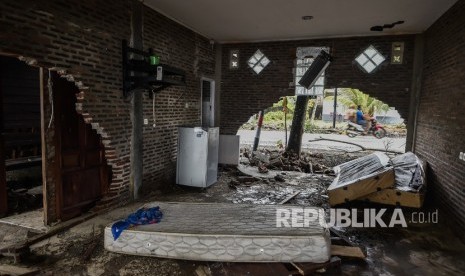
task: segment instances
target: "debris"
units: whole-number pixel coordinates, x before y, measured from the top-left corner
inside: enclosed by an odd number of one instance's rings
[[[241,183],[249,182],[253,182],[257,180],[255,177],[247,176],[239,176],[238,178],[237,176],[237,181]]]
[[[269,160],[269,156],[265,155],[265,154],[258,151],[254,151],[252,155],[252,159],[253,159],[257,161],[265,163],[269,163],[270,159]]]
[[[310,162],[312,158],[324,158],[323,153],[313,153],[303,152],[299,155],[294,153],[276,150],[261,149],[260,151],[254,151],[251,155],[248,149],[242,149],[243,156],[247,158],[251,166],[258,166],[260,172],[267,172],[267,169],[289,171],[295,171],[309,173],[321,173],[330,172],[328,167],[322,164],[317,163],[313,164]]]
[[[408,152],[389,160],[388,156],[382,153],[375,153],[345,163],[335,167],[334,170],[337,175],[335,179],[328,189],[329,201],[331,205],[335,205],[357,199],[372,202],[397,206],[420,208],[423,204],[425,192],[425,173],[423,169],[424,165],[415,154]]]
[[[98,214],[96,213],[90,213],[67,221],[59,224],[58,226],[50,228],[49,231],[43,234],[37,235],[30,238],[17,244],[9,245],[0,248],[0,255],[14,258],[15,263],[21,262],[21,257],[29,252],[29,246],[51,237],[63,231],[92,218]]]
[[[90,258],[92,254],[97,246],[99,242],[99,240],[98,240],[100,237],[95,238],[94,236],[94,238],[90,243],[86,250],[81,256],[81,260],[84,261],[88,261]]]
[[[369,155],[350,161],[335,167],[334,170],[337,175],[333,182],[328,188],[329,202],[331,206],[354,200],[389,187],[393,187],[395,182],[394,173],[394,169],[388,166],[389,164],[389,157],[382,153],[374,153]]]
[[[283,165],[283,164],[282,160],[278,157],[278,158],[273,159],[268,162],[267,166],[270,167],[279,167]]]
[[[240,183],[236,180],[231,180],[228,185],[229,188],[233,189],[237,189],[237,187]]]
[[[298,191],[289,196],[285,198],[285,199],[278,203],[279,204],[284,204],[289,201],[295,197],[299,194],[300,194],[301,191]]]
[[[330,227],[329,229],[332,236],[331,238],[332,244],[335,239],[337,241],[338,245],[353,246],[358,246],[354,243],[347,237],[342,233],[334,228],[335,227]]]
[[[274,172],[269,172],[265,174],[260,174],[255,167],[248,166],[241,164],[239,164],[237,167],[238,171],[243,174],[249,176],[255,177],[259,179],[267,178],[270,179],[274,178],[274,176],[278,173]]]
[[[298,271],[301,275],[312,275],[319,270],[324,269],[335,267],[339,267],[341,264],[341,260],[339,257],[333,256],[328,262],[322,263],[291,263]]]
[[[196,270],[195,271],[195,272],[197,276],[211,276],[212,274],[210,268],[206,266],[202,265],[201,265],[199,266],[198,266]]]
[[[258,172],[260,173],[264,173],[262,174],[268,173],[268,170],[266,166],[262,164],[261,163],[258,167]]]
[[[39,271],[36,269],[34,269],[22,267],[10,265],[0,265],[0,275],[22,276],[35,275],[39,274]]]
[[[278,174],[274,177],[275,180],[281,182],[285,182],[285,180],[283,176]]]
[[[365,255],[360,247],[352,246],[351,246],[331,245],[331,255],[334,256],[347,257],[361,259],[365,259],[367,255]]]

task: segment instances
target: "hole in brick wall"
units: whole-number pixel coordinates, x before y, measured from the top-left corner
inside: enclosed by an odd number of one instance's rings
[[[356,115],[357,105],[362,105],[362,110],[364,114],[368,114],[376,119],[387,131],[387,137],[382,139],[378,139],[370,135],[365,139],[373,139],[377,147],[383,150],[389,149],[403,151],[405,146],[406,128],[404,121],[395,108],[389,106],[385,103],[357,89],[345,88],[339,88],[338,93],[336,111],[336,131],[333,127],[334,109],[334,101],[335,89],[324,89],[321,96],[310,97],[306,111],[304,126],[305,135],[303,139],[303,145],[309,147],[310,145],[307,141],[313,138],[312,134],[325,135],[342,135],[338,138],[343,140],[350,139],[346,134],[346,130],[348,126],[347,117],[347,113],[352,113]],[[297,96],[286,96],[287,107],[282,106],[285,98],[281,97],[264,109],[264,117],[260,141],[260,145],[266,145],[273,146],[277,144],[285,146],[286,142],[286,135],[284,131],[286,128],[289,136],[291,129]],[[241,143],[246,144],[253,144],[258,120],[258,112],[250,116],[249,120],[240,127],[238,133],[241,137]],[[351,111],[350,105],[355,105],[355,109]],[[369,146],[364,144],[362,141],[362,146]],[[341,145],[334,143],[336,147]]]
[[[86,152],[90,157],[85,160],[89,164],[97,164],[92,159],[101,159],[104,169],[98,169],[98,177],[89,177],[84,182],[91,182],[95,179],[108,179],[108,183],[104,186],[85,190],[91,198],[91,190],[96,190],[94,204],[87,206],[87,210],[93,206],[100,209],[121,204],[126,200],[119,197],[123,179],[123,165],[118,160],[116,152],[110,145],[110,140],[108,135],[98,122],[94,122],[92,116],[84,110],[83,101],[87,87],[81,80],[77,80],[73,75],[67,74],[66,70],[50,71],[54,79],[48,84],[49,69],[43,68],[43,79],[45,128],[41,129],[40,122],[40,62],[23,56],[16,57],[0,57],[0,67],[2,71],[0,75],[0,94],[3,101],[2,108],[2,122],[8,134],[6,147],[2,148],[2,155],[7,159],[5,168],[0,167],[0,216],[7,214],[14,214],[42,207],[42,179],[41,132],[45,133],[48,148],[54,148],[48,135],[57,131],[49,131],[48,124],[52,130],[59,110],[54,106],[54,117],[51,116],[51,102],[48,95],[53,95],[54,102],[59,101],[54,97],[63,93],[52,94],[67,85],[73,89],[72,96],[62,97],[65,101],[71,101],[70,106],[64,109],[66,114],[71,114],[77,123],[82,122],[82,128],[93,135],[96,139],[85,139],[89,144],[93,141],[100,145],[100,153],[96,153],[97,146],[90,145]],[[64,165],[77,165],[84,158],[75,158],[64,153],[61,160]],[[77,215],[83,212],[69,206],[61,206],[70,211],[67,217],[61,216],[62,221]],[[46,224],[50,223],[58,219],[56,209],[48,209]],[[32,226],[43,227],[44,223],[42,216],[32,213],[31,222],[37,224]],[[2,70],[5,66],[11,69],[13,64],[21,70]],[[47,183],[52,183],[49,178],[52,173],[46,175]],[[72,143],[67,139],[65,144],[72,147]],[[12,114],[16,111],[22,111],[19,115]],[[51,202],[56,202],[55,198],[50,198]],[[23,75],[21,69],[28,72]],[[66,200],[67,203],[74,202],[73,200]],[[1,171],[6,172],[3,178]],[[52,87],[51,92],[47,87]],[[22,108],[16,108],[19,104]]]

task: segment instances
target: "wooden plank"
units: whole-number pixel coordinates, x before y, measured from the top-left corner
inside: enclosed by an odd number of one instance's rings
[[[40,165],[42,160],[41,156],[31,156],[33,157],[29,157],[14,159],[10,159],[5,161],[5,166],[7,171],[9,170],[13,170],[30,167]]]
[[[357,246],[354,242],[350,241],[350,239],[338,230],[337,231],[334,227],[330,227],[329,229],[331,234],[331,236],[335,236],[335,237],[339,238],[341,244],[339,245],[353,246]]]
[[[373,193],[359,199],[361,200],[383,204],[398,206],[408,207],[415,208],[421,208],[423,204],[424,200],[424,193],[420,192],[416,193],[412,192],[403,191],[395,189],[386,189]]]
[[[279,205],[287,203],[289,201],[295,197],[299,194],[300,194],[301,191],[296,191],[298,192],[295,192],[277,204],[279,204]]]
[[[45,82],[44,69],[41,67],[39,71],[40,89],[40,123],[41,145],[42,172],[42,181],[43,197],[42,195],[43,203],[43,208],[44,224],[50,223],[49,219],[51,214],[49,214],[48,201],[49,197],[47,194],[48,183],[47,180],[47,170],[49,165],[47,161],[46,163],[47,157],[46,141],[45,116]]]
[[[328,188],[329,203],[332,206],[354,200],[363,197],[380,190],[387,188],[393,187],[395,183],[395,177],[393,168],[388,168],[376,173],[374,173],[356,180],[352,182],[340,185],[333,185],[334,183]]]
[[[10,265],[0,265],[0,275],[22,276],[37,275],[39,271],[36,269],[34,269],[22,267]]]
[[[348,257],[360,259],[365,259],[366,257],[360,247],[345,246],[335,245],[331,245],[331,255],[333,256]]]

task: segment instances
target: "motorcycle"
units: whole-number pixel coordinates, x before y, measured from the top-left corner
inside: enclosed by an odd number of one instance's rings
[[[368,129],[368,133],[370,133],[375,137],[379,139],[381,139],[385,137],[387,133],[387,132],[384,128],[380,123],[378,123],[376,119],[371,119],[371,126],[369,130]],[[351,138],[355,137],[359,135],[363,135],[364,131],[365,131],[363,127],[360,125],[349,121],[348,124],[346,131],[347,136],[351,137]]]

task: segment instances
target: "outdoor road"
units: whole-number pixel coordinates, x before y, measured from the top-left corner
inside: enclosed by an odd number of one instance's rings
[[[304,133],[302,143],[303,148],[326,149],[351,151],[361,149],[358,147],[342,143],[338,143],[329,141],[308,142],[308,141],[320,138],[324,138],[350,142],[362,145],[364,147],[382,150],[386,150],[386,146],[390,150],[404,152],[405,150],[406,137],[398,138],[388,138],[378,139],[372,136],[359,136],[352,138],[345,135],[333,134],[316,134]],[[260,141],[260,145],[276,145],[276,142],[280,140],[284,143],[285,139],[284,131],[261,131]],[[240,135],[240,144],[253,144],[256,130],[239,130],[237,135]]]

